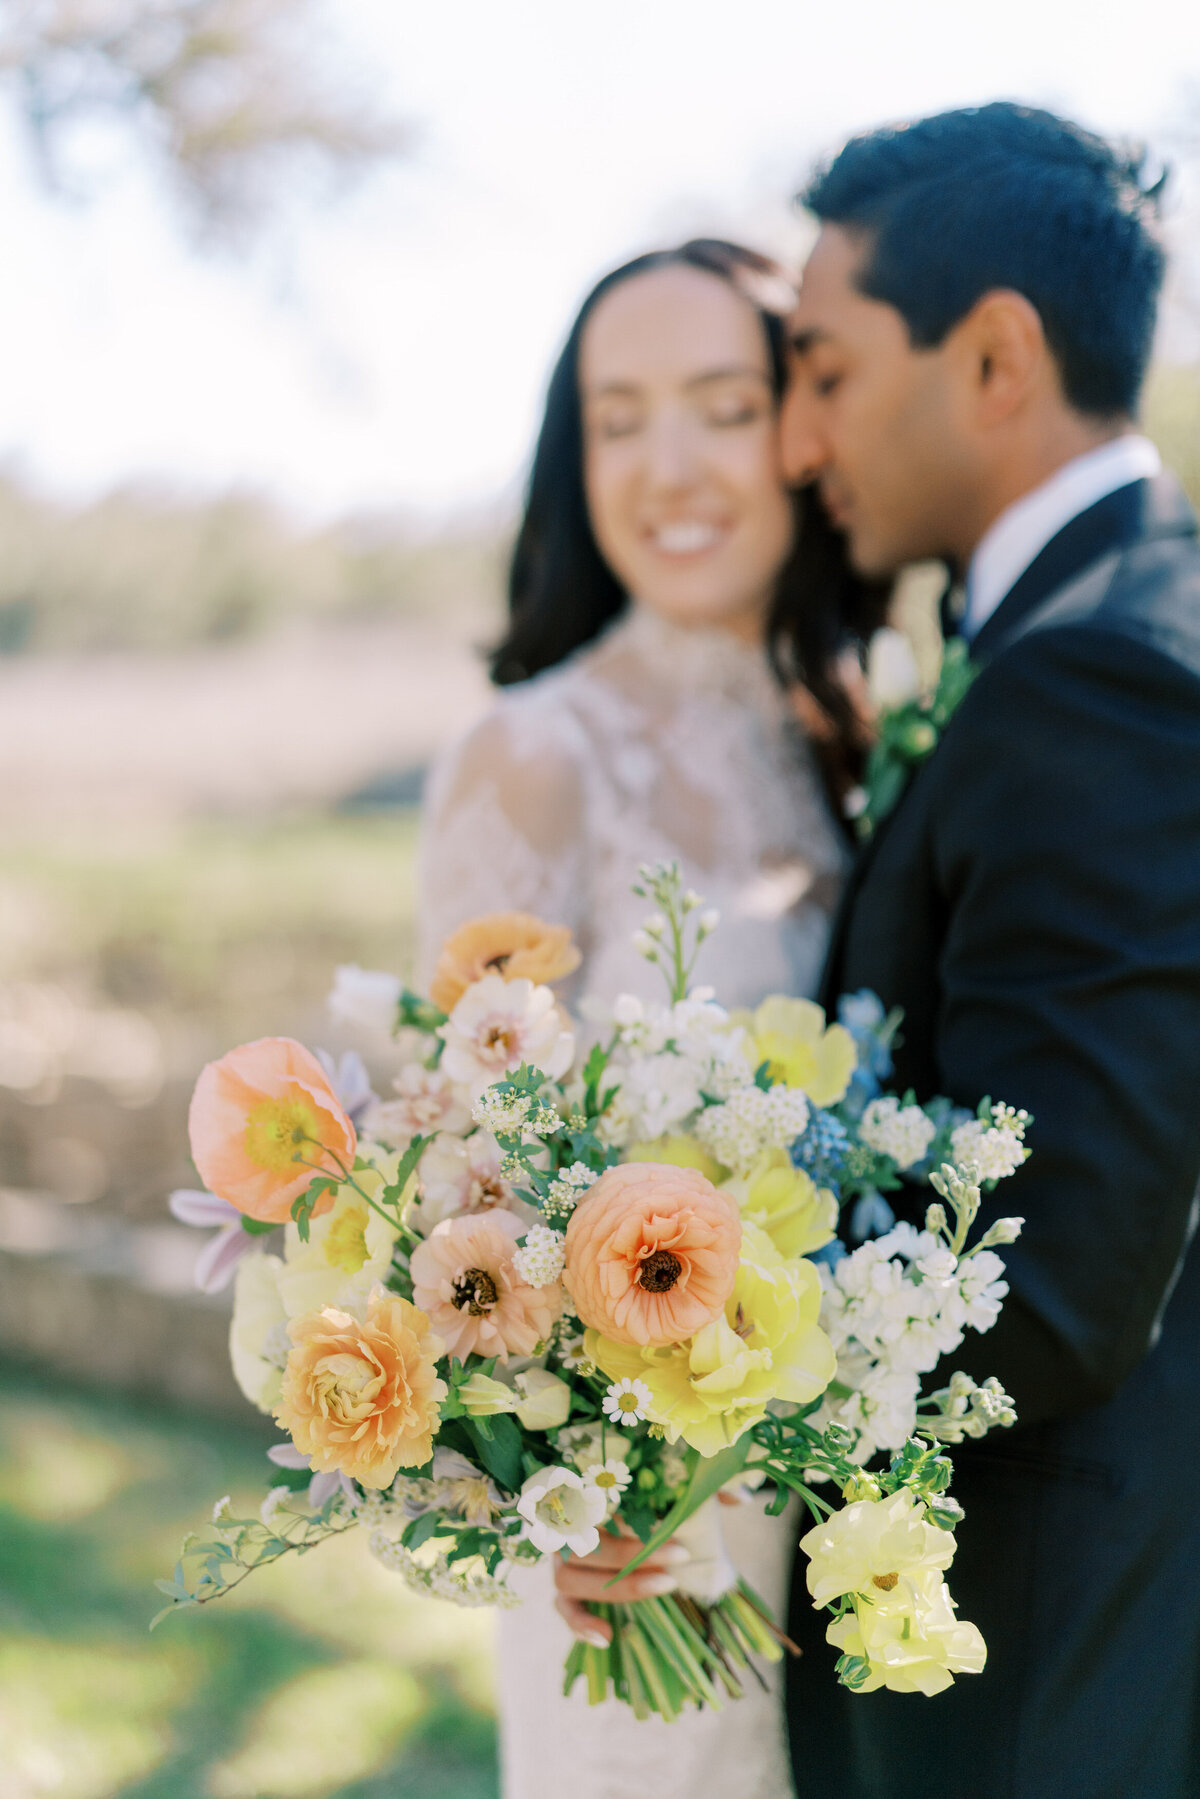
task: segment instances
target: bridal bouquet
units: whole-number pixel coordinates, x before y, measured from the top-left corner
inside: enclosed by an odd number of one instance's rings
[[[828,1608],[838,1677],[853,1689],[936,1692],[985,1663],[978,1629],[957,1617],[945,1582],[960,1517],[944,1447],[1016,1416],[1000,1385],[953,1374],[924,1395],[921,1378],[996,1317],[1006,1289],[996,1247],[1015,1239],[1021,1220],[1002,1219],[971,1241],[982,1192],[1025,1160],[1026,1115],[987,1102],[976,1116],[882,1091],[897,1022],[867,993],[845,1000],[834,1024],[812,1003],[780,996],[741,1016],[690,983],[698,950],[717,922],[669,864],[642,868],[635,890],[655,907],[637,943],[667,978],[663,1004],[624,996],[572,1022],[552,991],[580,962],[567,932],[522,914],[496,914],[464,927],[446,943],[427,1000],[388,975],[341,969],[332,1007],[343,1020],[387,1024],[392,1088],[378,1097],[356,1053],[334,1062],[278,1037],[239,1047],[201,1072],[189,1115],[193,1157],[208,1190],[173,1195],[176,1216],[220,1229],[201,1257],[197,1280],[210,1289],[237,1273],[230,1353],[240,1387],[285,1433],[268,1455],[280,1473],[256,1517],[238,1518],[220,1501],[209,1534],[186,1542],[160,1615],[222,1597],[259,1567],[350,1529],[364,1530],[371,1552],[414,1588],[463,1604],[515,1604],[514,1566],[596,1547],[602,1530],[640,1538],[635,1565],[675,1536],[693,1551],[673,1593],[602,1609],[613,1641],[572,1647],[564,1681],[583,1678],[592,1702],[614,1692],[642,1717],[735,1698],[754,1655],[777,1660],[787,1639],[723,1553],[713,1499],[724,1486],[770,1485],[774,1513],[796,1492],[813,1519],[802,1543],[814,1605]],[[883,1196],[905,1177],[933,1188],[923,1231],[901,1223],[848,1252],[836,1235],[843,1209],[875,1229],[892,1221]]]

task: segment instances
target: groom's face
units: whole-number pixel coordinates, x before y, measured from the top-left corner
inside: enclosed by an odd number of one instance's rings
[[[904,564],[930,557],[955,557],[965,491],[969,494],[973,461],[961,366],[952,337],[933,349],[914,348],[902,315],[895,308],[863,295],[854,279],[872,249],[865,236],[826,225],[808,262],[791,328],[795,352],[792,382],[783,413],[783,448],[788,477],[797,482],[816,480],[830,517],[846,534],[853,563],[864,575],[889,576]]]

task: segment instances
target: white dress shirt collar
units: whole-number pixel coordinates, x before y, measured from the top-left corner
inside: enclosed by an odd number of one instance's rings
[[[963,633],[969,640],[977,633],[1040,552],[1067,523],[1106,496],[1131,483],[1160,474],[1162,464],[1156,447],[1142,434],[1126,434],[1072,459],[1037,487],[1006,508],[991,525],[974,552],[967,574]]]

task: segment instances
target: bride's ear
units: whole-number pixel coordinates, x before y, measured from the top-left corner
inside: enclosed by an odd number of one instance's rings
[[[973,408],[978,423],[986,427],[1001,424],[1021,410],[1041,389],[1053,364],[1040,314],[1026,297],[1012,289],[996,289],[984,294],[956,328],[956,350],[972,389]]]

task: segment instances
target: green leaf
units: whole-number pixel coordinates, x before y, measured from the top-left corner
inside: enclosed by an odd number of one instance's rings
[[[266,1235],[279,1228],[278,1223],[258,1220],[243,1215],[241,1219],[241,1228],[250,1235]]]
[[[408,1524],[401,1536],[401,1541],[407,1548],[415,1550],[437,1533],[441,1524],[441,1518],[437,1511],[431,1510],[422,1514]]]
[[[645,1545],[649,1542],[656,1525],[656,1519],[653,1510],[646,1506],[626,1505],[621,1507],[620,1516]]]
[[[408,1147],[400,1159],[395,1177],[383,1190],[383,1197],[390,1203],[398,1203],[410,1178],[417,1168],[424,1150],[438,1133],[423,1136],[419,1134],[413,1137]]]
[[[175,1582],[164,1579],[157,1579],[153,1582],[157,1590],[173,1598],[177,1595],[187,1591]]]
[[[405,1027],[414,1027],[427,1034],[432,1034],[447,1022],[447,1014],[443,1012],[430,1001],[424,999],[405,986],[398,999],[394,1033]]]
[[[633,1572],[670,1538],[674,1531],[726,1482],[742,1472],[753,1443],[753,1434],[748,1430],[734,1445],[711,1458],[702,1457],[694,1450],[689,1451],[690,1475],[688,1485],[680,1499],[657,1527],[639,1553],[616,1575],[606,1585]]]
[[[486,1437],[480,1426],[486,1422],[478,1418],[463,1418],[461,1423],[475,1445],[478,1460],[501,1486],[511,1492],[519,1490],[523,1477],[521,1432],[510,1415],[499,1413],[486,1420],[488,1428]]]

